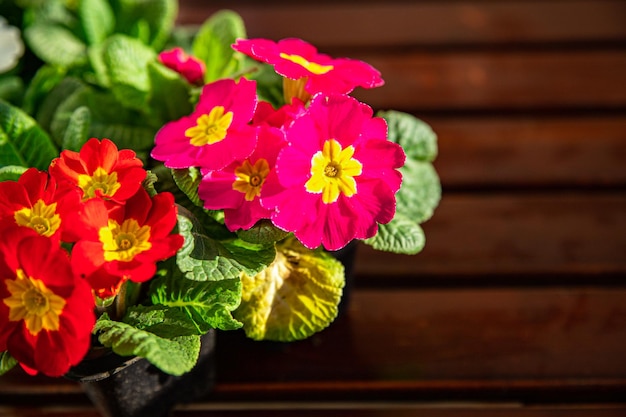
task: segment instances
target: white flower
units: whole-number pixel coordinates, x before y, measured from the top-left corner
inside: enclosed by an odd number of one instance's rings
[[[24,46],[21,38],[19,29],[15,27],[8,25],[6,20],[0,15],[0,74],[14,68],[24,51]]]

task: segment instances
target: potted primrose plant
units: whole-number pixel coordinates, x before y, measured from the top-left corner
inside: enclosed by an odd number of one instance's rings
[[[211,370],[200,366],[212,352],[215,331],[243,330],[251,339],[287,342],[306,338],[328,326],[337,315],[346,279],[344,265],[336,259],[337,253],[359,242],[387,251],[413,255],[422,249],[425,237],[419,224],[430,218],[440,199],[440,183],[432,164],[437,152],[436,136],[427,124],[408,114],[391,110],[377,112],[351,95],[353,89],[382,87],[382,75],[365,61],[327,56],[302,39],[248,39],[241,17],[228,9],[209,17],[199,28],[176,27],[176,1],[105,0],[69,2],[55,0],[25,2],[7,8],[2,32],[11,31],[12,59],[0,73],[0,308],[0,374],[18,365],[28,373],[71,377],[89,384],[99,379],[106,380],[137,363],[171,377],[169,388],[191,375],[210,375]],[[170,391],[165,403],[157,403],[158,389],[151,387],[153,394],[139,394],[143,404],[120,404],[109,414],[138,415],[165,412],[178,400],[196,395],[197,391]],[[109,394],[122,395],[109,386]],[[90,393],[96,402],[101,394]]]

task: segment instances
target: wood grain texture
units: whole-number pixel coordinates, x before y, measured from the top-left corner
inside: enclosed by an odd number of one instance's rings
[[[360,246],[355,267],[357,279],[367,276],[370,283],[401,281],[405,285],[418,284],[423,276],[438,277],[444,281],[446,277],[466,277],[469,285],[473,278],[493,278],[493,283],[509,283],[507,275],[513,276],[521,285],[526,280],[540,280],[552,276],[569,277],[573,280],[578,276],[587,277],[591,285],[595,278],[607,274],[626,275],[626,234],[626,196],[622,193],[561,193],[553,191],[547,193],[499,194],[444,194],[434,217],[423,225],[427,238],[426,247],[419,255],[413,256],[376,252],[365,246]]]
[[[445,45],[499,44],[504,45],[531,43],[613,42],[626,40],[626,4],[620,0],[550,1],[441,1],[361,1],[357,2],[343,1],[312,2],[308,1],[239,1],[235,3],[222,1],[182,0],[179,18],[180,24],[200,24],[213,13],[223,8],[229,8],[238,12],[245,21],[249,37],[263,37],[277,40],[286,37],[299,37],[323,48],[353,47],[366,48],[391,46],[395,47],[418,46],[429,47]]]
[[[626,115],[583,115],[557,116],[535,114],[520,116],[469,116],[445,117],[427,116],[422,118],[431,125],[438,136],[439,152],[435,165],[445,189],[469,188],[477,191],[484,188],[512,189],[516,187],[528,189],[532,188],[615,187],[624,187],[626,183]]]
[[[485,405],[481,403],[450,407],[439,404],[376,403],[372,404],[341,404],[312,402],[314,403],[279,403],[260,403],[237,405],[218,403],[201,403],[190,406],[180,406],[171,413],[170,417],[288,417],[296,415],[303,417],[378,417],[388,416],[405,417],[549,417],[622,417],[626,411],[626,406],[612,405],[586,405],[579,407],[536,406],[529,409],[516,404]],[[43,415],[50,417],[103,417],[94,410],[78,406],[79,407],[52,407],[44,410]],[[37,417],[42,415],[41,409],[14,409],[0,409],[0,417]]]
[[[564,392],[578,392],[581,398],[605,390],[606,394],[624,393],[626,368],[614,361],[626,340],[626,310],[623,305],[625,290],[555,288],[551,289],[470,289],[396,290],[356,291],[346,314],[325,331],[306,341],[285,345],[248,341],[236,333],[225,333],[218,344],[218,382],[214,395],[218,398],[293,398],[384,400],[396,399],[433,400],[438,398],[491,399],[557,397]],[[232,361],[235,357],[238,364],[233,368]]]
[[[431,401],[447,399],[488,401],[558,399],[563,395],[578,394],[581,401],[592,399],[614,400],[626,392],[626,363],[612,360],[620,355],[626,340],[626,308],[623,303],[626,290],[596,288],[452,289],[355,290],[348,309],[326,330],[305,341],[288,344],[251,341],[239,332],[220,332],[216,359],[217,377],[215,389],[206,400],[215,401],[373,401],[410,400]],[[68,380],[39,377],[32,379],[16,368],[0,380],[0,400],[8,407],[37,397],[42,406],[70,400],[81,402],[80,392],[76,384]]]
[[[623,109],[626,105],[626,55],[622,49],[610,50],[557,51],[445,52],[432,53],[418,52],[402,52],[393,54],[359,53],[350,56],[368,62],[379,70],[386,82],[384,86],[369,90],[357,89],[353,95],[377,109],[395,108],[420,112],[426,111],[497,110],[522,110],[539,112],[551,109],[583,110],[588,109]]]

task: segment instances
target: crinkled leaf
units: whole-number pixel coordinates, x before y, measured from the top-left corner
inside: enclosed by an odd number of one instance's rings
[[[223,241],[216,240],[204,234],[200,231],[194,230],[192,222],[185,216],[179,214],[178,219],[179,233],[184,236],[185,242],[177,254],[176,261],[179,268],[185,275],[189,279],[201,281],[212,281],[238,278],[241,272],[255,274],[272,262],[275,256],[275,251],[273,245],[255,245],[247,243],[239,239],[234,239]]]
[[[392,110],[378,112],[378,116],[385,118],[388,124],[389,136],[389,140],[399,144],[403,147],[408,158],[418,160],[432,162],[436,157],[438,152],[437,141],[437,135],[428,124],[410,114]]]
[[[63,137],[62,144],[62,148],[78,152],[87,141],[89,138],[89,132],[91,121],[91,111],[85,106],[81,106],[74,110],[74,111],[70,117],[68,125]]]
[[[345,280],[343,265],[327,253],[321,250],[313,251],[305,248],[295,239],[289,239],[279,245],[276,260],[266,269],[254,276],[242,275],[243,291],[241,305],[234,313],[235,317],[244,323],[244,330],[247,336],[256,340],[290,341],[304,339],[325,328],[335,319]]]
[[[124,35],[117,34],[109,37],[102,48],[103,61],[107,69],[112,91],[116,97],[124,106],[141,111],[146,110],[150,93],[150,78],[148,72],[148,63],[156,59],[156,53],[138,40]]]
[[[5,352],[0,352],[0,375],[4,374],[17,365],[18,361],[11,356],[8,351],[3,351]]]
[[[418,223],[397,213],[391,223],[379,225],[378,233],[371,238],[364,241],[377,250],[412,255],[421,251],[425,244],[425,235]]]
[[[264,245],[276,242],[284,239],[289,236],[289,232],[286,232],[276,227],[268,220],[260,220],[251,228],[247,230],[241,230],[237,231],[237,236],[243,240],[251,243]]]
[[[10,181],[17,181],[22,174],[27,170],[27,167],[21,166],[10,165],[6,166],[0,167],[0,182],[9,180]]]
[[[204,62],[206,67],[205,82],[210,82],[231,75],[239,69],[240,62],[243,58],[242,55],[233,50],[231,46],[237,39],[246,37],[246,32],[244,23],[242,19],[236,12],[229,10],[223,10],[216,13],[206,20],[200,28],[196,37],[192,45],[192,54],[199,59]]]
[[[88,137],[108,138],[114,141],[119,148],[125,148],[140,151],[151,149],[154,143],[154,135],[157,129],[146,125],[145,121],[138,112],[128,109],[124,109],[118,100],[111,93],[96,90],[86,86],[77,90],[58,106],[53,118],[50,130],[53,137],[58,141],[62,141],[72,115],[77,108],[84,106],[90,110],[91,120]]]
[[[78,12],[82,26],[84,32],[88,43],[91,45],[103,42],[115,29],[115,17],[112,8],[107,0],[90,0],[88,1],[80,1],[78,5]]]
[[[156,305],[152,306],[133,306],[128,308],[127,312],[122,321],[130,325],[139,329],[148,331],[160,337],[171,339],[175,337],[196,335],[200,334],[197,329],[192,320],[179,309],[169,308],[163,305]]]
[[[232,330],[239,328],[243,325],[232,317],[232,312],[239,304],[241,296],[241,282],[239,277],[227,279],[208,281],[198,281],[185,278],[178,273],[172,272],[153,280],[150,289],[152,304],[160,305],[179,312],[180,315],[186,317],[195,328],[196,334],[204,334],[211,329]]]
[[[48,64],[64,68],[70,68],[82,65],[87,63],[87,45],[66,28],[59,25],[46,23],[37,23],[27,27],[24,31],[24,36],[28,45],[35,54],[43,61]]]
[[[158,336],[148,331],[139,329],[129,324],[110,320],[105,313],[99,318],[94,327],[94,334],[98,334],[98,339],[104,346],[109,347],[117,354],[123,356],[137,356],[144,357],[163,372],[174,375],[181,375],[191,370],[197,361],[200,349],[200,335],[174,337],[170,339]]]
[[[428,162],[418,161],[407,159],[405,165],[401,169],[403,180],[402,186],[397,195],[397,213],[417,223],[421,223],[427,220],[431,217],[441,198],[441,186],[439,178],[432,164]]]
[[[220,255],[226,257],[245,273],[250,274],[254,274],[259,272],[269,265],[274,259],[276,255],[274,244],[259,244],[247,242],[239,238],[221,242],[226,252]]]
[[[34,119],[20,109],[0,100],[0,167],[11,165],[30,167],[35,167],[41,170],[46,170],[50,164],[51,160],[58,156],[58,151],[50,138],[45,131],[41,129]]]

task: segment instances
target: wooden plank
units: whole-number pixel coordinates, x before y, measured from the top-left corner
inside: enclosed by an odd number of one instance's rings
[[[626,195],[622,193],[550,193],[492,194],[444,194],[433,218],[423,225],[426,235],[426,247],[420,254],[413,256],[377,252],[366,246],[359,247],[355,267],[356,281],[377,285],[391,285],[395,282],[404,285],[420,285],[421,280],[430,279],[435,283],[453,278],[464,279],[469,286],[476,280],[487,280],[492,283],[508,284],[530,282],[549,283],[553,278],[565,283],[596,282],[604,277],[622,278],[626,272],[626,205]]]
[[[440,45],[501,44],[557,42],[612,42],[626,40],[626,5],[623,1],[607,0],[543,1],[539,2],[512,0],[493,2],[457,1],[451,2],[362,1],[357,3],[348,1],[326,1],[266,2],[240,1],[235,4],[225,1],[182,0],[180,4],[179,23],[184,24],[198,24],[218,10],[228,8],[240,13],[246,24],[249,37],[263,37],[277,40],[288,37],[299,37],[324,48],[349,47],[422,46]]]
[[[436,400],[454,395],[458,400],[470,398],[528,398],[540,394],[558,396],[559,390],[578,392],[581,399],[588,395],[626,392],[626,364],[616,360],[626,342],[626,310],[623,305],[626,289],[555,289],[456,289],[355,291],[346,315],[341,317],[326,330],[305,341],[286,345],[247,340],[238,332],[221,333],[218,345],[218,377],[214,399],[233,398],[296,399],[300,398],[337,399],[358,398],[364,400],[391,399]]]
[[[329,403],[301,403],[271,404],[259,403],[248,405],[242,405],[235,402],[222,404],[206,403],[198,403],[187,406],[180,406],[171,412],[170,417],[202,417],[213,416],[236,417],[276,417],[297,415],[301,417],[326,417],[330,415],[337,417],[381,417],[385,416],[408,417],[549,417],[622,417],[626,411],[626,406],[610,404],[602,405],[585,405],[577,407],[557,406],[541,406],[525,407],[521,405],[493,404],[403,404],[387,403],[377,404]],[[0,408],[0,417],[37,417],[43,415],[50,417],[102,417],[94,408],[69,406],[62,407]]]
[[[276,417],[297,415],[304,417],[320,417],[330,415],[340,417],[379,417],[386,416],[409,417],[476,417],[480,416],[493,417],[541,417],[545,416],[564,417],[595,416],[600,417],[623,416],[626,408],[618,405],[590,406],[581,408],[565,407],[525,407],[517,405],[481,404],[443,404],[439,405],[409,404],[378,404],[368,409],[366,404],[361,409],[357,405],[347,404],[325,404],[314,403],[310,404],[296,404],[293,408],[276,406],[275,410],[270,403],[269,407],[261,405],[258,409],[248,410],[239,410],[235,404],[232,409],[219,409],[220,416],[239,417],[253,416],[258,417]],[[174,413],[174,417],[193,417],[206,416],[200,407],[194,406],[190,411],[182,407]],[[207,411],[213,411],[216,409],[208,406]]]
[[[296,404],[294,408],[288,408],[278,405],[273,410],[272,405],[249,410],[239,410],[237,405],[233,405],[233,409],[219,409],[220,416],[237,417],[286,417],[296,415],[300,417],[326,417],[330,415],[337,417],[381,417],[385,416],[404,417],[548,417],[581,417],[585,416],[608,417],[622,417],[626,411],[626,407],[613,405],[601,406],[589,406],[580,408],[566,407],[525,407],[517,405],[479,404],[474,405],[460,404],[425,405],[421,404],[380,404],[368,409],[366,403],[361,409],[358,405],[346,404],[325,404],[313,403],[300,405]],[[201,406],[188,410],[183,408],[176,411],[172,417],[195,417],[206,416]],[[208,407],[206,411],[215,412],[216,408]]]
[[[622,50],[617,50],[550,51],[452,52],[430,53],[411,52],[392,54],[355,54],[354,58],[361,59],[375,66],[382,74],[386,82],[384,86],[369,90],[356,90],[354,95],[376,108],[396,108],[417,111],[432,110],[489,109],[500,112],[507,109],[533,111],[541,111],[547,109],[565,109],[626,108],[626,53]]]
[[[626,342],[626,288],[608,288],[447,289],[355,290],[347,310],[330,327],[307,340],[288,344],[251,341],[238,331],[219,333],[216,362],[217,378],[215,390],[204,400],[208,402],[285,401],[466,401],[561,401],[575,394],[577,401],[617,401],[626,394],[626,362],[618,360]],[[32,378],[14,370],[0,379],[0,400],[5,407],[25,404],[26,399],[41,401],[41,405],[85,404],[75,383],[64,379]]]
[[[577,117],[565,116],[543,116],[539,115],[512,117],[475,116],[469,117],[442,117],[428,116],[423,119],[429,123],[438,135],[439,154],[435,164],[444,187],[452,189],[466,188],[475,189],[486,188],[570,187],[574,186],[597,187],[624,187],[626,183],[626,115],[583,115]]]

